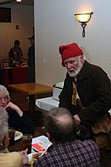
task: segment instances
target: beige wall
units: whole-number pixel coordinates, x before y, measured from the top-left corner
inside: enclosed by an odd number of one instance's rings
[[[33,14],[34,12],[33,6],[26,6],[18,5],[20,6],[14,5],[6,5],[2,7],[11,7],[12,19],[11,23],[0,23],[0,58],[3,58],[8,56],[8,54],[9,48],[13,46],[13,41],[16,39],[20,40],[21,44],[21,49],[22,47],[24,57],[27,57],[27,52],[28,48],[30,45],[30,43],[28,39],[29,36],[32,35],[33,32],[34,18]],[[19,29],[17,31],[16,26],[17,25],[19,25]]]
[[[66,72],[63,67],[62,69],[60,56],[58,52],[58,47],[63,44],[69,43],[76,42],[81,46],[87,50],[88,56],[86,56],[90,62],[100,65],[109,75],[111,78],[111,23],[110,19],[111,13],[111,0],[96,0],[90,1],[92,0],[86,0],[82,1],[80,0],[76,1],[72,0],[61,0],[57,1],[53,0],[34,0],[35,20],[36,45],[36,81],[39,82],[50,85],[63,80]],[[83,11],[87,9],[89,11],[93,11],[94,13],[91,19],[86,28],[86,36],[84,39],[81,35],[82,29],[80,25],[76,20],[74,16],[74,13]]]

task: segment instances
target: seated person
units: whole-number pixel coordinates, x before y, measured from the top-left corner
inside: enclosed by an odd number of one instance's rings
[[[16,130],[18,130],[25,134],[34,134],[34,125],[30,118],[24,113],[23,113],[19,107],[10,101],[10,98],[9,93],[5,86],[1,85],[0,86],[0,106],[4,107],[6,110],[9,116],[8,123],[9,123],[9,127],[11,127],[15,129]]]
[[[21,167],[25,166],[23,167],[27,166],[28,162],[27,152],[26,151],[16,152],[8,152],[8,149],[5,149],[8,147],[9,143],[8,128],[8,115],[6,111],[3,107],[0,107],[0,167]]]
[[[9,55],[8,53],[10,64],[10,66],[15,66],[17,63],[17,65],[21,64],[22,60],[22,55],[23,57],[22,51],[20,47],[20,41],[19,40],[15,40],[14,42],[14,46],[9,50]]]
[[[40,157],[35,163],[35,167],[47,167],[51,166],[56,167],[82,167],[99,167],[100,165],[100,156],[98,147],[94,141],[90,139],[85,140],[83,141],[76,139],[76,127],[74,119],[72,115],[69,110],[62,108],[57,108],[48,112],[45,118],[45,126],[48,138],[53,144],[48,148],[47,153]]]

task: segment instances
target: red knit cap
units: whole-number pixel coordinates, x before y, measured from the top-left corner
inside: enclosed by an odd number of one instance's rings
[[[83,55],[83,52],[76,43],[74,43],[65,45],[59,47],[59,53],[61,54],[62,62],[63,67],[64,65],[64,60],[71,57],[75,57],[78,56]]]

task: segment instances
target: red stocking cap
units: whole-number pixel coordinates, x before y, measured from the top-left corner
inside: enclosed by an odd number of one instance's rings
[[[83,52],[80,48],[76,43],[72,43],[72,44],[63,45],[59,47],[59,53],[61,54],[62,62],[63,67],[64,65],[64,60],[71,57],[75,57],[78,56],[83,55]]]

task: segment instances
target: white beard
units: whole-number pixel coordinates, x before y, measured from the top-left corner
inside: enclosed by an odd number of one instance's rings
[[[76,77],[80,71],[81,69],[82,68],[78,68],[78,70],[74,71],[75,70],[68,71],[69,76],[72,77]]]
[[[68,70],[67,71],[70,77],[76,77],[79,73],[83,65],[79,59],[79,64],[78,62],[79,66],[77,70],[72,69]]]

